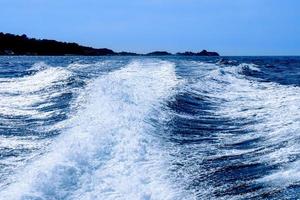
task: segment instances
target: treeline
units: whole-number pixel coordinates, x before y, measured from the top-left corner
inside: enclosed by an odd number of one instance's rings
[[[53,40],[42,39],[42,40],[31,38],[29,38],[25,35],[15,35],[7,33],[0,33],[0,54],[11,55],[113,55],[117,53],[109,49],[105,48],[97,49],[89,47],[82,46],[75,43],[60,42]]]
[[[76,43],[60,42],[55,40],[41,39],[28,38],[25,34],[21,35],[16,35],[8,33],[4,33],[0,32],[0,55],[77,55],[100,56],[112,55],[127,56],[143,55],[150,56],[163,56],[174,55],[168,52],[164,51],[156,51],[146,54],[140,54],[128,52],[114,52],[113,50],[105,48],[98,48],[100,49],[90,47],[82,46]],[[219,56],[219,54],[215,52],[209,52],[204,50],[198,53],[190,52],[179,53],[175,54],[181,56]]]

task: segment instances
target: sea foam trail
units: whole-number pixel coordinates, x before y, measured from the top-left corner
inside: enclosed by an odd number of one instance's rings
[[[248,64],[242,64],[238,66],[218,66],[213,64],[199,63],[200,66],[210,67],[210,70],[203,70],[199,73],[200,79],[190,86],[192,91],[200,95],[206,94],[204,98],[214,105],[213,113],[218,116],[228,119],[235,123],[229,129],[238,130],[233,132],[224,130],[218,137],[220,138],[215,155],[210,157],[210,159],[219,159],[240,156],[240,158],[247,157],[247,159],[230,164],[234,166],[261,165],[278,170],[267,170],[255,180],[249,180],[249,183],[258,183],[270,186],[262,189],[261,193],[285,188],[298,183],[300,176],[299,162],[294,162],[300,151],[299,138],[300,140],[300,96],[300,88],[292,85],[281,85],[277,83],[267,82],[244,75],[244,70],[252,70],[259,71],[259,68],[255,68]],[[253,197],[259,193],[252,192],[242,197]],[[226,183],[221,187],[226,188]],[[225,198],[234,198],[231,196]]]
[[[155,131],[155,127],[148,123],[149,116],[155,117],[154,109],[159,107],[175,93],[175,88],[178,83],[172,63],[160,61],[156,62],[133,62],[121,69],[102,76],[90,82],[72,106],[80,110],[66,122],[66,128],[43,157],[31,164],[23,171],[18,174],[17,181],[4,190],[0,192],[0,196],[5,199],[82,199],[86,200],[91,199],[176,199],[180,194],[180,190],[171,184],[168,180],[168,174],[163,162],[166,155],[159,148],[159,141],[151,136],[151,132]]]

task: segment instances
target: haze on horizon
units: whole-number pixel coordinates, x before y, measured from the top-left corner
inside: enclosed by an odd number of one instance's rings
[[[30,37],[52,39],[63,41],[76,42],[80,44],[99,48],[104,47],[119,51],[130,51],[142,53],[158,50],[165,50],[173,53],[186,50],[197,51],[204,49],[217,51],[223,55],[300,55],[300,11],[300,1],[296,0],[281,1],[277,0],[150,0],[133,0],[129,1],[113,0],[63,0],[0,0],[0,32],[19,34],[26,34]]]

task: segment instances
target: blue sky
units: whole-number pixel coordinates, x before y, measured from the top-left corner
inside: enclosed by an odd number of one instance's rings
[[[118,51],[124,51],[147,52],[155,50],[166,50],[171,52],[186,51],[184,50],[198,51],[205,49],[218,51],[223,55],[300,55],[300,0],[294,0],[126,0],[4,0],[0,0],[0,32],[7,32],[19,34],[26,34],[31,37],[44,38],[75,42],[85,45],[96,47],[106,47]]]

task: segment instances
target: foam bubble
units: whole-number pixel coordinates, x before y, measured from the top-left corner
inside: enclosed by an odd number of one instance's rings
[[[162,106],[162,103],[173,95],[178,81],[176,77],[173,64],[168,62],[137,62],[132,63],[121,69],[102,76],[90,82],[73,106],[79,108],[78,112],[66,122],[68,128],[58,137],[49,150],[42,158],[31,164],[19,175],[20,179],[0,193],[1,196],[7,199],[129,199],[174,199],[180,195],[180,190],[168,182],[167,173],[164,163],[165,153],[160,151],[157,139],[149,134],[156,130],[148,121],[149,115],[153,115],[153,108]],[[83,103],[85,105],[77,105]]]

